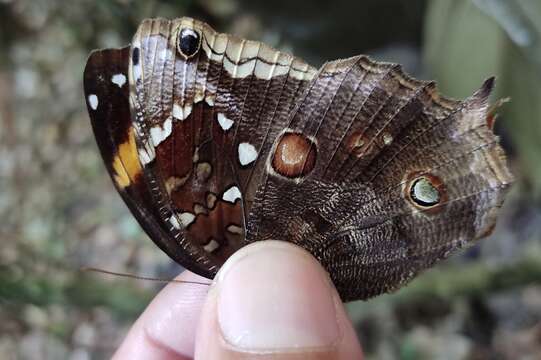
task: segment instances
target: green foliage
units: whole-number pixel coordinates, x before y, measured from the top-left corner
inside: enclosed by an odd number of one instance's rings
[[[498,76],[497,97],[511,97],[512,101],[501,109],[501,125],[511,137],[519,162],[521,176],[529,188],[530,193],[541,200],[541,134],[541,89],[539,85],[541,75],[541,2],[535,1],[508,0],[504,1],[498,0],[435,0],[430,2],[425,29],[425,59],[432,76],[440,80],[440,86],[444,93],[457,97],[464,97],[478,87],[483,79],[493,74]]]

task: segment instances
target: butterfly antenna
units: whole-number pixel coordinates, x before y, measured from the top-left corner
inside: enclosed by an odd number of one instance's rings
[[[196,281],[189,281],[172,279],[172,280],[150,277],[140,276],[131,274],[116,272],[111,271],[92,267],[81,267],[79,271],[85,272],[89,272],[100,273],[114,276],[127,278],[140,280],[157,282],[166,283],[173,283],[194,284],[199,285],[210,286],[211,283],[200,282]]]

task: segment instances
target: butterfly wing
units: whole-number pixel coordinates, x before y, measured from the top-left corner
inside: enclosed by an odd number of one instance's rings
[[[84,73],[84,88],[87,107],[95,137],[105,165],[117,190],[133,214],[145,231],[156,243],[165,252],[178,262],[199,272],[204,274],[207,270],[198,264],[185,252],[169,240],[169,228],[159,221],[160,211],[152,200],[152,196],[144,181],[143,168],[139,160],[137,151],[135,133],[130,112],[128,75],[130,52],[130,46],[120,49],[110,49],[94,51],[89,57]]]
[[[317,257],[329,272],[343,300],[363,299],[398,288],[422,270],[456,250],[489,233],[494,225],[496,215],[512,177],[507,168],[503,152],[487,121],[488,98],[493,86],[493,79],[488,79],[480,90],[464,101],[452,101],[438,96],[434,83],[418,81],[406,76],[398,65],[373,62],[364,56],[324,64],[289,119],[289,123],[275,141],[267,160],[267,174],[263,178],[248,220],[247,241],[278,239],[290,241],[304,247]]]
[[[264,172],[266,156],[276,136],[285,125],[292,109],[317,71],[300,60],[258,42],[244,40],[216,32],[206,24],[189,18],[171,21],[162,19],[145,20],[138,29],[130,48],[97,52],[90,57],[85,74],[85,90],[92,123],[104,160],[120,193],[140,223],[155,243],[177,262],[200,275],[212,277],[228,256],[245,244],[245,215],[251,207],[259,179]]]
[[[130,48],[93,52],[85,70],[85,94],[94,132],[106,166],[121,196],[152,240],[177,262],[200,275],[212,277],[228,256],[246,243],[268,239],[292,241],[316,255],[329,272],[344,300],[365,298],[397,288],[441,258],[489,233],[512,177],[505,164],[505,158],[487,119],[488,98],[494,82],[489,79],[477,93],[463,101],[452,101],[438,96],[433,83],[414,80],[403,74],[399,66],[373,62],[363,56],[328,63],[317,72],[301,60],[258,43],[215,32],[209,25],[187,18],[171,21],[160,19],[143,21]]]

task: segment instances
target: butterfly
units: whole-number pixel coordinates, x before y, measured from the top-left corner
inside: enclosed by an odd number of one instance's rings
[[[129,47],[93,51],[84,70],[84,87],[87,106],[98,147],[118,192],[149,237],[176,262],[196,273],[211,279],[230,255],[248,243],[270,239],[288,241],[305,248],[318,259],[330,275],[343,301],[364,299],[399,288],[424,269],[490,233],[513,177],[507,166],[505,155],[492,129],[488,99],[495,83],[490,77],[471,97],[458,102],[439,95],[434,82],[417,80],[405,74],[400,65],[373,61],[364,55],[325,63],[319,70],[294,56],[260,43],[217,32],[206,23],[185,17],[176,20],[148,19],[142,22]]]

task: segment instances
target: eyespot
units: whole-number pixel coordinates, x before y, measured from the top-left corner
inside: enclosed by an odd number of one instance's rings
[[[404,197],[415,207],[422,210],[426,213],[431,214],[436,214],[443,210],[444,206],[448,200],[448,194],[444,183],[438,176],[428,173],[418,171],[411,173],[407,176],[407,182],[404,191]]]
[[[283,176],[290,178],[297,178],[305,176],[312,171],[315,165],[317,157],[317,149],[313,141],[302,134],[291,132],[286,132],[280,139],[277,145],[271,164],[274,171]]]
[[[412,182],[410,189],[410,195],[413,201],[418,205],[424,207],[430,207],[438,204],[441,197],[439,191],[428,179],[424,177],[420,177]]]
[[[201,46],[201,37],[200,33],[190,28],[183,28],[179,34],[178,41],[178,45],[177,45],[179,53],[187,59],[193,57],[199,50]]]

